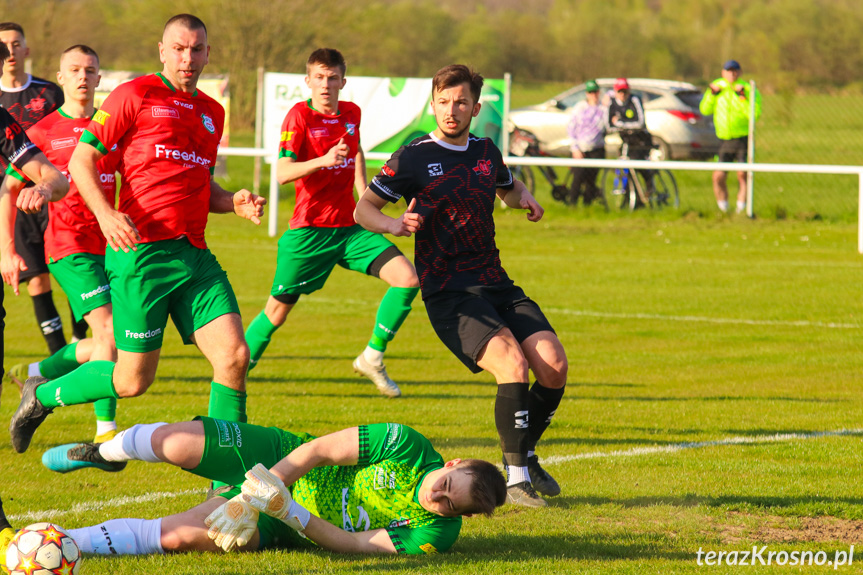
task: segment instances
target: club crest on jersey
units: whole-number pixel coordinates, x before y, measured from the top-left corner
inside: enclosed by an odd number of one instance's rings
[[[213,121],[211,117],[206,114],[201,114],[202,119],[204,127],[209,133],[214,134],[215,132],[215,126]]]
[[[491,174],[492,166],[491,160],[479,160],[476,167],[472,168],[474,172],[480,175],[487,176]]]
[[[443,175],[443,171],[441,163],[433,163],[427,165],[428,172],[429,176],[439,176]]]
[[[26,105],[26,108],[30,110],[35,113],[40,113],[45,109],[45,105],[47,101],[45,98],[38,98],[38,97],[31,100],[30,103]]]
[[[354,136],[356,131],[356,124],[350,123],[346,123],[345,126],[347,134],[351,136]]]

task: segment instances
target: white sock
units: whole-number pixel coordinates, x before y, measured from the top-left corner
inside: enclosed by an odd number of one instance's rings
[[[132,555],[164,553],[160,540],[162,519],[149,520],[137,519],[117,519],[104,522],[95,526],[67,530],[70,536],[74,539],[82,553],[106,555]]]
[[[137,424],[121,432],[111,440],[102,444],[99,448],[100,455],[108,461],[120,461],[137,460],[151,462],[160,462],[161,460],[154,452],[152,446],[152,436],[156,429],[167,424],[163,422],[151,424]]]
[[[363,353],[365,360],[371,365],[379,366],[383,364],[384,352],[374,349],[367,345]]]
[[[115,421],[107,421],[97,420],[97,426],[96,435],[102,435],[106,433],[117,429],[117,425]]]
[[[526,466],[519,466],[507,465],[507,486],[511,486],[525,481],[530,482],[529,474]]]
[[[723,213],[727,213],[729,205],[727,200],[718,200],[717,204],[719,208]]]
[[[745,209],[746,208],[746,204],[747,203],[738,201],[736,204],[736,213],[742,213]]]
[[[37,361],[36,363],[32,363],[28,365],[27,378],[32,377],[43,376],[39,368],[39,364]]]

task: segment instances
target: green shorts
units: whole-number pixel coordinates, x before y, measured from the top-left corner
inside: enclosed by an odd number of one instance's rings
[[[358,225],[346,228],[327,228],[307,227],[285,231],[278,243],[277,265],[271,293],[274,296],[288,294],[292,295],[309,294],[322,288],[331,272],[337,264],[346,269],[366,274],[371,264],[382,252],[394,245],[381,235],[366,230]]]
[[[200,464],[195,468],[185,470],[202,477],[238,487],[220,495],[229,499],[240,493],[240,486],[245,480],[245,472],[260,463],[269,469],[301,444],[311,441],[314,437],[305,433],[298,435],[273,427],[268,428],[249,424],[219,420],[200,416],[195,418],[204,424],[205,445]],[[313,546],[309,542],[280,520],[261,514],[257,523],[260,534],[260,549],[271,547],[291,548]]]
[[[114,334],[117,348],[124,351],[143,353],[160,349],[169,314],[186,345],[190,344],[193,333],[220,316],[239,312],[238,304],[225,272],[209,249],[195,248],[184,238],[137,245],[137,250],[128,252],[107,250],[105,263],[112,294]]]
[[[105,256],[86,253],[70,254],[56,262],[51,260],[48,266],[50,272],[58,282],[66,294],[76,322],[80,321],[87,313],[104,305],[111,304],[111,293],[105,269]]]

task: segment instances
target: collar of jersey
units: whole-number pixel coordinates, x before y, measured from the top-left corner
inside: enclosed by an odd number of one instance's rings
[[[440,139],[432,132],[429,135],[432,140],[440,146],[450,150],[457,151],[465,151],[469,148],[470,138],[469,136],[468,141],[465,145],[461,146],[456,145],[445,142]]]
[[[28,78],[26,82],[22,86],[18,87],[5,87],[0,84],[0,91],[8,93],[14,93],[21,92],[27,89],[30,85],[34,77],[30,74],[28,74]]]
[[[312,110],[317,112],[325,116],[332,116],[316,109],[312,106],[312,99],[310,98],[306,102],[308,107]],[[339,109],[334,116],[339,116],[341,115],[341,111]]]
[[[178,93],[175,87],[160,73],[156,73],[155,75],[160,78],[163,83],[170,89],[175,93],[179,94]],[[191,97],[195,97],[199,94],[197,88],[191,96]]]
[[[74,118],[65,113],[62,109],[62,107],[58,108],[57,108],[56,112],[62,117],[69,119],[77,120],[90,119],[94,116],[96,111],[98,111],[98,109],[94,108],[94,114],[92,115],[88,118]]]

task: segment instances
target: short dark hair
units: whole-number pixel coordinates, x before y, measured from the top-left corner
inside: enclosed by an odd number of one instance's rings
[[[313,65],[321,65],[330,68],[339,68],[343,77],[346,75],[346,63],[344,57],[338,50],[330,48],[319,48],[312,52],[307,61],[306,66],[307,75]]]
[[[5,31],[15,31],[19,32],[22,36],[26,36],[22,27],[20,24],[13,22],[2,22],[0,25],[0,32]]]
[[[66,54],[73,52],[79,52],[91,56],[95,57],[98,64],[99,60],[99,57],[96,51],[92,48],[86,45],[82,44],[77,44],[70,47],[63,51],[61,55],[61,61]]]
[[[188,30],[194,30],[203,29],[206,35],[207,33],[207,28],[203,21],[199,18],[193,15],[184,13],[185,14],[179,14],[174,16],[167,21],[163,30],[167,30],[172,25],[177,24],[181,25]]]
[[[0,64],[4,63],[10,56],[10,53],[8,49],[5,44],[1,43],[0,44]]]
[[[475,103],[479,102],[484,81],[482,76],[471,69],[464,65],[449,65],[439,70],[435,75],[433,79],[433,93],[465,83],[469,84],[471,93]]]
[[[495,508],[505,504],[507,492],[506,482],[500,470],[492,463],[478,459],[466,459],[459,462],[455,467],[461,469],[467,474],[472,476],[472,481],[470,487],[470,495],[472,502],[471,508],[464,510],[464,514],[482,514],[491,517]]]

